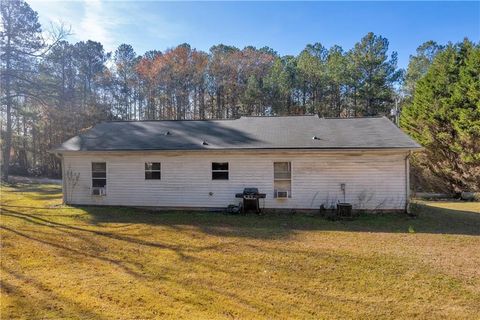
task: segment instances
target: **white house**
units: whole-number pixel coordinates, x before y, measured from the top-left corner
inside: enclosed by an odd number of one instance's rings
[[[339,202],[353,203],[354,209],[377,210],[404,210],[409,196],[409,154],[421,147],[385,117],[365,118],[326,119],[314,116],[242,117],[236,120],[174,121],[141,121],[103,122],[84,133],[69,140],[53,151],[62,158],[64,201],[71,204],[168,207],[181,208],[223,208],[240,201],[234,196],[247,187],[255,187],[267,196],[260,205],[266,208],[291,209],[318,209],[322,204],[328,208]]]

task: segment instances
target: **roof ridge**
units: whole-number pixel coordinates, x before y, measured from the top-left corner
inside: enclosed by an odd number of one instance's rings
[[[256,116],[252,115],[248,116],[242,116],[239,118],[277,118],[294,117],[318,117],[318,115],[316,114],[304,114],[302,115],[282,115],[264,116]]]
[[[100,123],[127,123],[134,122],[132,123],[141,122],[200,122],[223,121],[233,121],[238,120],[244,118],[282,118],[305,117],[317,117],[320,119],[336,119],[343,120],[366,119],[373,119],[384,118],[389,119],[384,116],[373,116],[351,117],[321,117],[316,114],[305,114],[303,115],[286,115],[264,116],[241,116],[240,118],[218,119],[154,119],[146,120],[148,119],[140,120],[105,120]]]
[[[364,116],[360,117],[321,117],[324,119],[346,119],[344,120],[353,119],[369,119],[374,118],[372,119],[381,118],[387,118],[384,116]]]
[[[105,120],[101,122],[103,123],[111,123],[138,122],[196,122],[221,121],[232,121],[237,120],[240,118],[237,118],[233,119],[178,119],[180,120],[174,119],[164,119],[144,120]]]

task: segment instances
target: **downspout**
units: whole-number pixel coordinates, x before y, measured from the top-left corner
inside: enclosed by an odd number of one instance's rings
[[[410,213],[409,210],[410,190],[410,178],[409,171],[410,173],[409,166],[409,159],[412,153],[412,151],[409,151],[406,156],[405,159],[405,195],[406,199],[405,204],[405,211],[408,215]]]

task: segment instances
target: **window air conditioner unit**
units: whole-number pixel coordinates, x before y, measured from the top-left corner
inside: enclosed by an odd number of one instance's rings
[[[276,191],[276,198],[288,198],[289,196],[289,192],[287,191]]]
[[[92,195],[97,196],[106,196],[106,189],[103,187],[93,187],[92,190]]]

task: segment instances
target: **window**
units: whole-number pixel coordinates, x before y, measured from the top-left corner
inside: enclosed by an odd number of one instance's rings
[[[291,198],[291,162],[274,162],[274,198]]]
[[[160,180],[161,178],[161,163],[157,162],[149,162],[145,163],[145,179],[148,180]]]
[[[107,180],[106,173],[106,163],[104,162],[92,162],[92,187],[95,188],[105,188],[106,186]]]
[[[213,162],[212,165],[212,180],[228,180],[229,178],[229,169],[228,162],[222,162],[224,163],[217,162]]]

